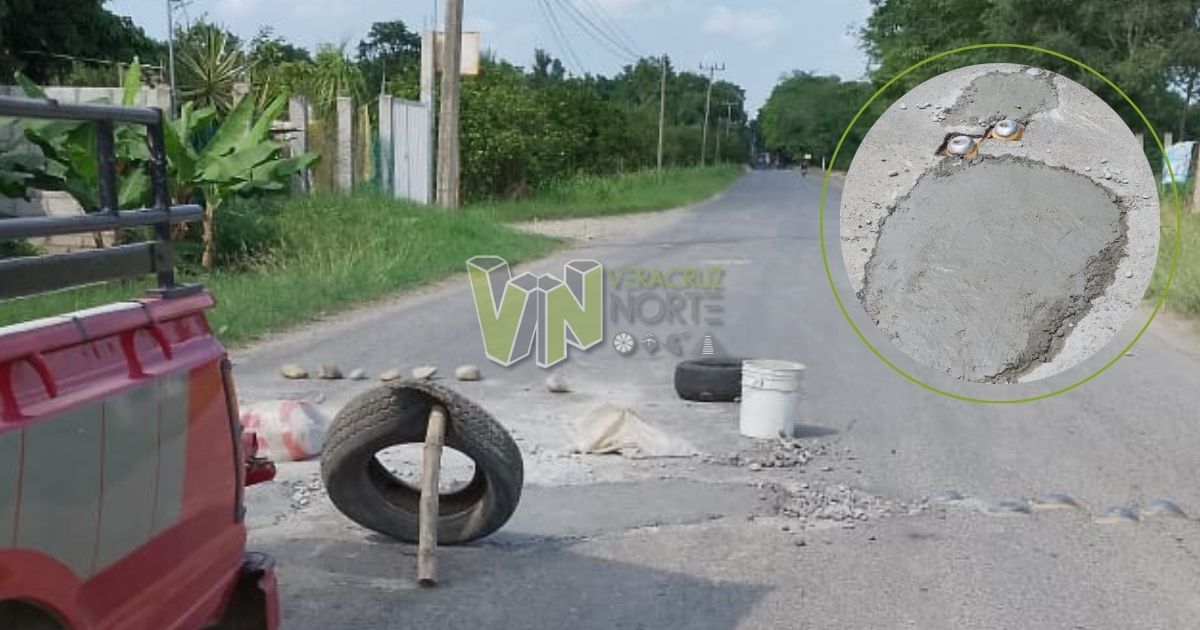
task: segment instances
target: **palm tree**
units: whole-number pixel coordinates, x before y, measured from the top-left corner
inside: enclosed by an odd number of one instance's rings
[[[345,54],[346,45],[337,46],[326,44],[320,47],[302,82],[302,90],[311,101],[318,116],[323,118],[333,113],[336,108],[336,98],[341,97],[352,97],[356,103],[366,101],[366,88],[363,74],[360,67]]]
[[[232,110],[237,101],[236,86],[248,79],[249,64],[235,39],[222,29],[213,25],[203,24],[195,27],[181,41],[179,88],[180,95],[183,100],[192,102],[199,108],[212,106],[222,117]]]

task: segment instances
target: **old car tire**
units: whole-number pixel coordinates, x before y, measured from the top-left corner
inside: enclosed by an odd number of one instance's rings
[[[686,400],[705,402],[731,402],[741,399],[742,361],[740,358],[716,357],[681,361],[676,367],[674,381],[675,388],[679,396]]]
[[[61,630],[65,627],[49,613],[24,602],[14,601],[0,602],[0,628],[7,630]]]
[[[510,435],[490,414],[453,392],[427,382],[394,384],[369,391],[352,400],[334,420],[321,460],[321,470],[328,495],[338,509],[356,523],[386,536],[412,543],[417,543],[419,490],[396,477],[379,462],[375,454],[392,446],[424,442],[429,412],[432,405],[439,402],[446,408],[448,417],[445,444],[470,458],[476,467],[473,479],[463,489],[441,495],[438,528],[438,544],[462,544],[487,536],[503,526],[517,508],[523,483],[523,463],[520,451]]]

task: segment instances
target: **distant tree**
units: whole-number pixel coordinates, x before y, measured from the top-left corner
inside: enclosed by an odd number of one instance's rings
[[[365,88],[370,94],[390,93],[414,99],[418,90],[421,48],[421,37],[417,32],[410,30],[402,20],[373,23],[365,39],[358,44],[357,53]]]
[[[313,62],[298,83],[301,92],[308,97],[318,115],[324,117],[332,114],[336,108],[337,97],[350,97],[358,103],[366,100],[368,92],[361,67],[353,62],[346,54],[345,45],[324,44],[319,46]]]
[[[978,42],[997,42],[1030,44],[1060,52],[1080,60],[1109,77],[1137,102],[1157,127],[1169,129],[1177,125],[1186,129],[1187,111],[1200,88],[1197,82],[1200,75],[1200,0],[978,0],[970,3],[956,0],[871,0],[873,11],[860,35],[873,65],[870,77],[879,86],[907,67],[935,53]],[[1076,64],[1033,51],[992,49],[967,52],[929,65],[908,76],[896,86],[892,99],[924,80],[954,67],[983,62],[1023,63],[1045,67],[1080,82],[1108,101],[1131,126],[1142,124],[1121,96]]]
[[[562,62],[543,49],[535,49],[535,59],[530,78],[535,86],[545,86],[563,81],[566,76],[566,71]]]
[[[256,67],[269,67],[287,63],[308,62],[312,61],[309,51],[303,48],[291,44],[281,37],[275,36],[272,27],[267,26],[261,28],[256,35],[249,43],[247,53],[250,63]]]
[[[48,83],[61,79],[72,71],[77,59],[92,59],[113,62],[126,62],[136,56],[150,60],[158,60],[162,53],[161,45],[150,38],[127,17],[117,16],[104,8],[105,0],[0,0],[0,76],[11,77],[18,69],[35,82]]]
[[[312,65],[312,58],[308,51],[274,35],[271,27],[263,27],[250,42],[246,54],[249,68],[251,85],[256,97],[259,110],[281,95],[290,95],[299,91],[297,83],[304,76],[306,69]]]
[[[783,80],[774,90],[761,111],[758,122],[762,140],[767,150],[784,153],[794,159],[801,159],[804,154],[831,157],[843,132],[859,108],[869,97],[872,91],[870,85],[864,82],[846,82],[835,76],[822,76],[804,72],[796,72]],[[856,125],[839,159],[841,166],[846,166],[869,125]]]

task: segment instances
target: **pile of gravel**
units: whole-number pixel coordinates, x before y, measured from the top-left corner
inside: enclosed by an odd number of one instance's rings
[[[839,523],[848,525],[897,514],[909,513],[909,507],[842,484],[817,488],[806,482],[790,482],[781,484],[773,484],[769,487],[768,499],[776,515],[796,519],[808,525],[818,525],[822,523]]]
[[[810,444],[787,440],[761,441],[751,448],[724,455],[712,455],[702,458],[705,463],[746,468],[755,471],[772,468],[787,469],[804,467],[818,457],[829,455],[831,452],[827,444],[817,443]]]

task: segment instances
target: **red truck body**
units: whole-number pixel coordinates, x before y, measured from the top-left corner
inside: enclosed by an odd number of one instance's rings
[[[59,235],[151,228],[153,239],[67,254],[0,259],[0,300],[108,280],[156,274],[159,287],[143,299],[0,328],[0,630],[196,630],[202,628],[273,629],[279,624],[273,562],[265,555],[245,553],[244,485],[274,478],[274,466],[256,456],[254,436],[242,432],[228,358],[205,319],[215,299],[201,288],[175,283],[171,238],[173,225],[198,220],[199,206],[170,204],[163,111],[98,104],[66,105],[50,100],[0,96],[0,116],[45,120],[94,137],[100,208],[76,217],[0,218],[0,241]],[[153,208],[119,211],[118,170],[145,168],[152,184]],[[144,127],[148,162],[119,166],[114,143],[119,125]]]
[[[264,628],[276,628],[278,613],[271,564],[254,555],[246,567],[242,496],[247,457],[238,419],[226,355],[207,324],[204,311],[214,304],[209,293],[198,292],[186,297],[146,299],[0,329],[0,602],[23,602],[50,613],[69,629],[199,629],[222,618],[245,572],[265,596]],[[251,474],[267,478],[261,467]]]

